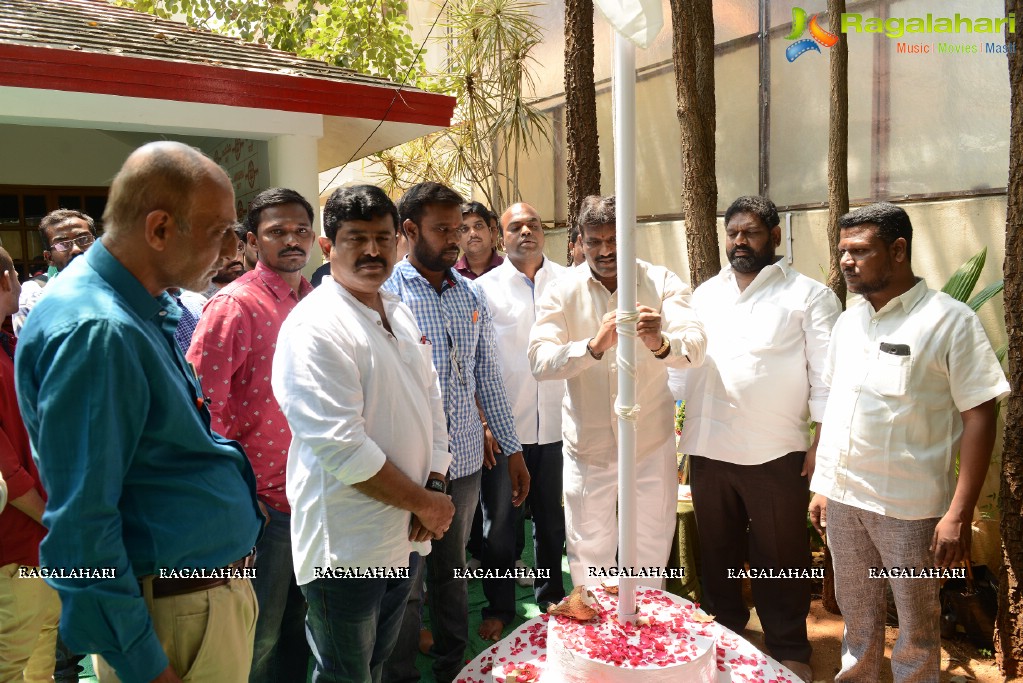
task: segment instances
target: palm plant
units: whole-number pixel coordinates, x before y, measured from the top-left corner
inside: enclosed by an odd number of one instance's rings
[[[1004,287],[1004,280],[999,280],[983,289],[975,295],[970,297],[978,282],[986,261],[987,247],[984,248],[961,266],[948,280],[941,291],[961,302],[965,303],[976,313],[981,306],[1001,292]],[[1003,345],[996,351],[999,361],[1003,363],[1007,350],[1007,345]]]
[[[986,260],[987,246],[961,266],[950,278],[941,290],[958,301],[965,303],[976,313],[985,303],[1001,292],[1004,287],[1004,280],[1000,280],[987,286],[975,295],[971,296],[978,282]],[[993,499],[979,507],[982,518],[992,518],[1000,506],[996,494],[991,494],[987,497]],[[1004,344],[995,351],[999,362],[1004,363],[1009,344]],[[956,453],[955,471],[957,478],[959,473],[959,454]],[[1001,404],[996,405],[996,415],[1000,412]]]
[[[532,12],[536,4],[519,0],[459,0],[448,5],[445,22],[448,59],[446,72],[434,76],[436,89],[454,95],[458,101],[455,125],[426,138],[380,154],[385,184],[398,192],[421,180],[439,180],[457,187],[467,185],[480,191],[491,206],[501,207],[511,200],[519,199],[519,156],[537,147],[541,139],[549,142],[548,122],[528,98],[534,84],[532,48],[540,42],[542,35]]]

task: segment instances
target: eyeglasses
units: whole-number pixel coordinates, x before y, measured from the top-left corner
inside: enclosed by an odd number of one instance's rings
[[[83,250],[95,242],[95,237],[91,234],[86,234],[75,238],[54,243],[51,245],[50,249],[59,253],[70,252],[76,245]]]
[[[242,241],[239,241],[237,247],[236,252],[240,254],[244,252],[246,248],[246,243]]]

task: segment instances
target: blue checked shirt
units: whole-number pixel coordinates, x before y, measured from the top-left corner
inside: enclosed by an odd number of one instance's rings
[[[452,459],[449,476],[454,479],[470,475],[481,469],[483,458],[483,430],[475,400],[477,394],[491,430],[504,453],[509,454],[521,451],[499,366],[491,314],[484,296],[471,282],[453,270],[449,270],[440,293],[405,259],[398,263],[383,289],[397,295],[412,311],[425,337],[432,345],[432,358],[439,377],[445,406]]]

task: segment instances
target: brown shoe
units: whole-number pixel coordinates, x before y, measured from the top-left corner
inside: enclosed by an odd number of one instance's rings
[[[784,660],[780,663],[795,674],[799,679],[805,683],[813,683],[813,673],[812,669],[808,663],[801,662],[794,660]]]

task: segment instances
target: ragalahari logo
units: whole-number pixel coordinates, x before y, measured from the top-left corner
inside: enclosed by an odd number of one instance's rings
[[[817,13],[807,22],[807,12],[799,7],[794,7],[792,11],[792,30],[786,39],[797,41],[786,47],[785,54],[788,61],[792,62],[804,53],[811,51],[821,52],[819,45],[829,49],[838,42],[839,37],[820,26]],[[811,36],[809,39],[799,39],[808,29]]]

